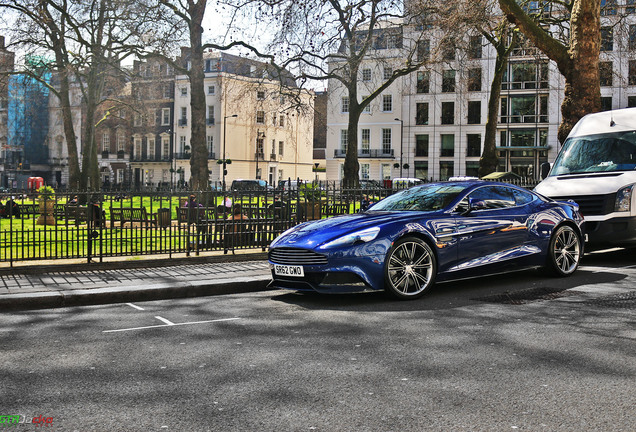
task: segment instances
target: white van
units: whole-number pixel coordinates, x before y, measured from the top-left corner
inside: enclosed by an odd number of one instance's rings
[[[546,163],[542,168],[542,181],[536,186],[535,191],[545,196],[559,200],[573,200],[578,204],[586,222],[585,227],[588,242],[593,248],[610,246],[630,247],[636,245],[636,107],[586,115],[574,126],[551,168]]]

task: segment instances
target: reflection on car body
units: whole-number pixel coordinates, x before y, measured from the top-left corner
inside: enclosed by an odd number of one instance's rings
[[[411,188],[387,197],[365,212],[304,223],[285,232],[270,245],[269,260],[272,267],[272,286],[296,290],[313,290],[326,293],[334,293],[385,290],[399,298],[409,299],[421,296],[433,286],[434,282],[501,272],[508,269],[544,266],[557,275],[566,276],[575,272],[583,252],[583,219],[575,203],[557,202],[512,185],[479,181],[458,181],[427,184]],[[303,268],[286,269],[275,266],[284,265]]]

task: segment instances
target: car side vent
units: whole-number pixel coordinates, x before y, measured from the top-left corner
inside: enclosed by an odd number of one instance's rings
[[[327,257],[309,250],[294,248],[276,248],[271,250],[270,249],[268,256],[270,261],[277,264],[298,265],[327,265]]]

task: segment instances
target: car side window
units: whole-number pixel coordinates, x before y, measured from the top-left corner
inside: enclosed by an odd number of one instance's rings
[[[475,201],[480,201],[484,203],[481,205],[483,210],[501,209],[515,206],[516,202],[511,189],[509,188],[498,186],[486,186],[477,189],[469,195],[469,199],[473,199]]]
[[[518,206],[522,206],[527,204],[533,201],[534,197],[531,193],[524,191],[516,189],[512,189],[513,194],[515,198],[516,204]]]

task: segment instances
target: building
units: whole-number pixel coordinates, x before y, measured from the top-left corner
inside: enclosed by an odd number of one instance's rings
[[[313,143],[313,93],[299,90],[289,76],[280,77],[277,72],[264,63],[224,53],[206,52],[204,56],[205,78],[203,89],[206,95],[206,143],[209,155],[210,182],[220,184],[225,180],[228,185],[235,179],[264,179],[275,185],[280,179],[295,178],[310,180],[314,178]],[[190,165],[189,160],[191,123],[190,102],[191,87],[187,76],[176,74],[175,81],[174,112],[173,128],[175,141],[176,171],[182,173],[185,182],[190,178]],[[184,66],[188,67],[187,54],[185,50],[182,55]],[[227,174],[223,175],[223,163],[225,159]]]
[[[0,36],[0,172],[1,170],[0,186],[7,188],[12,187],[15,180],[15,172],[19,158],[19,152],[15,149],[9,146],[9,115],[8,111],[9,105],[9,76],[4,73],[14,71],[15,53],[6,49],[4,36]]]
[[[483,145],[488,102],[496,57],[495,49],[479,34],[467,34],[458,48],[444,49],[435,30],[431,30],[429,39],[422,40],[419,55],[430,56],[430,63],[416,72],[395,81],[364,113],[359,123],[358,159],[360,164],[359,178],[376,180],[403,177],[443,180],[453,176],[476,176]],[[497,147],[501,171],[511,171],[522,177],[538,178],[542,163],[554,160],[560,147],[557,137],[565,82],[554,64],[532,46],[523,43],[510,57],[502,85],[498,115]],[[636,105],[636,20],[633,6],[605,8],[602,15],[601,90],[603,109],[616,109]],[[342,179],[347,142],[347,98],[343,88],[335,82],[329,82],[327,146],[327,178]],[[381,51],[376,49],[361,69],[358,93],[363,97],[384,78],[383,69],[390,68],[397,52],[383,47]]]

